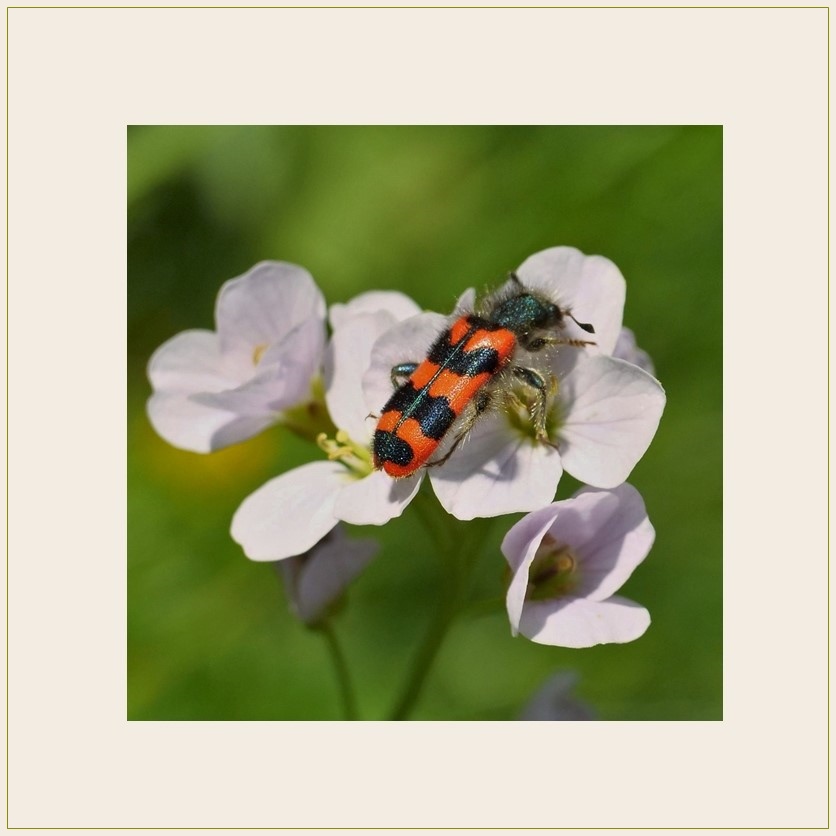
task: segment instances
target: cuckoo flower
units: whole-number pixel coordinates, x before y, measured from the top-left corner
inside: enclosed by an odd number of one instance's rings
[[[285,588],[294,614],[306,625],[314,627],[321,622],[340,601],[349,585],[363,570],[379,551],[381,545],[373,539],[357,539],[347,537],[342,526],[338,525],[307,553],[278,562],[276,565],[285,582]]]
[[[148,373],[154,391],[148,403],[148,415],[156,431],[173,446],[196,452],[211,452],[247,439],[280,420],[282,412],[309,397],[312,380],[320,368],[325,341],[325,302],[309,272],[290,263],[264,261],[221,287],[215,307],[216,331],[192,330],[180,333],[162,345],[149,360]]]
[[[655,535],[640,495],[633,487],[625,483],[614,490],[582,489],[569,499],[555,503],[527,515],[510,529],[501,546],[512,572],[506,603],[513,634],[520,633],[537,643],[578,648],[604,643],[625,643],[640,637],[649,626],[650,616],[645,608],[615,594],[650,550]]]
[[[407,339],[418,306],[402,294],[377,292],[362,295],[345,305],[333,306],[331,316],[333,334],[325,355],[325,398],[329,413],[338,431],[335,438],[319,438],[323,457],[270,480],[245,500],[234,515],[231,533],[249,558],[260,561],[279,560],[307,552],[341,520],[348,523],[381,525],[400,514],[418,490],[421,476],[395,481],[372,466],[370,444],[375,422],[363,397],[361,382],[377,338],[395,325]]]
[[[630,363],[611,357],[619,338],[626,283],[615,264],[600,256],[586,256],[571,247],[557,247],[532,255],[516,271],[523,284],[557,301],[580,321],[593,323],[595,345],[582,348],[567,346],[519,356],[514,362],[535,366],[555,387],[547,428],[550,444],[535,438],[530,415],[530,394],[521,387],[516,398],[496,399],[495,409],[481,418],[467,438],[443,466],[430,469],[429,476],[438,499],[448,512],[461,520],[534,510],[552,501],[564,469],[579,480],[597,487],[613,487],[624,481],[648,447],[658,425],[666,398],[657,380]],[[382,336],[374,346],[370,367],[362,380],[368,410],[378,410],[391,393],[389,371],[394,364],[420,360],[447,320],[435,314],[414,320],[409,345],[399,327]],[[568,339],[587,339],[591,336],[569,319],[561,336]],[[455,311],[461,312],[474,304],[472,291],[464,294]]]

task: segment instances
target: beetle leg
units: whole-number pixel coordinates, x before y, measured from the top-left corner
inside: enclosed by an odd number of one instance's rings
[[[475,396],[472,407],[466,415],[453,443],[449,450],[439,459],[426,464],[425,467],[434,467],[445,463],[472,429],[483,413],[490,407],[491,397],[487,392],[482,391]]]
[[[549,440],[546,427],[546,423],[548,415],[548,397],[551,391],[556,391],[557,383],[553,376],[549,382],[538,372],[533,369],[517,366],[513,366],[510,371],[521,381],[534,390],[535,402],[531,414],[537,440],[555,446]]]
[[[407,378],[412,375],[419,365],[418,363],[402,363],[393,367],[390,372],[390,379],[394,388],[397,388],[403,384],[403,379]]]
[[[523,346],[527,351],[534,352],[539,351],[547,346],[564,345],[580,348],[589,345],[596,345],[595,341],[590,341],[578,339],[570,339],[562,338],[538,336],[521,342]]]

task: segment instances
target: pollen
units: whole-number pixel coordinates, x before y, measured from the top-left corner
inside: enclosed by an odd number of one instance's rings
[[[368,448],[353,441],[345,430],[338,430],[333,439],[323,432],[317,436],[316,443],[325,454],[330,461],[338,461],[342,464],[353,474],[359,478],[368,475],[372,470],[371,454]]]
[[[263,355],[268,347],[268,343],[262,343],[255,346],[252,353],[252,357],[253,365],[258,365]]]
[[[559,542],[548,533],[542,540],[529,570],[529,582],[526,598],[530,600],[552,599],[567,595],[576,587],[580,579],[578,558],[569,546]]]

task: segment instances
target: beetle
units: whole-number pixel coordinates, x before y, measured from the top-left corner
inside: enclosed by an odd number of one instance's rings
[[[423,466],[436,466],[445,462],[482,415],[488,410],[498,393],[520,383],[532,391],[535,399],[531,415],[537,440],[549,443],[546,428],[550,382],[538,369],[519,361],[550,346],[564,345],[578,347],[596,344],[592,341],[562,337],[567,317],[589,334],[595,334],[592,324],[578,322],[569,310],[539,291],[526,287],[516,273],[511,273],[504,287],[488,296],[475,312],[459,315],[434,341],[422,363],[401,363],[391,370],[391,379],[396,389],[383,408],[374,433],[372,444],[374,466],[396,479],[410,476]],[[453,444],[443,457],[434,461],[430,459],[454,425],[457,429]]]

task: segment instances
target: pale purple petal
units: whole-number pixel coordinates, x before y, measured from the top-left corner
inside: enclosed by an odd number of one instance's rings
[[[347,478],[347,469],[337,462],[317,461],[299,467],[271,480],[245,499],[234,515],[231,528],[232,538],[241,545],[248,558],[258,561],[274,561],[306,552],[332,529],[337,522],[333,512],[334,503]]]
[[[367,369],[362,377],[362,388],[366,410],[378,416],[394,390],[391,381],[391,371],[393,367],[409,362],[420,363],[426,356],[431,345],[448,324],[449,318],[439,314],[426,312],[397,323],[378,336],[369,355]]]
[[[573,247],[553,247],[530,256],[516,271],[523,284],[544,293],[561,305],[569,309],[578,321],[592,324],[596,330],[593,338],[569,320],[565,332],[570,338],[594,339],[601,353],[610,354],[615,346],[621,328],[626,290],[624,278],[614,263],[602,256],[587,256]]]
[[[245,416],[263,416],[272,415],[299,403],[310,393],[311,381],[321,362],[324,340],[324,330],[320,321],[312,319],[298,325],[277,344],[271,348],[258,366],[253,377],[238,387],[221,392],[196,394],[192,399],[199,403]]]
[[[578,681],[579,677],[576,671],[560,671],[549,678],[530,700],[521,711],[517,719],[523,721],[584,721],[594,719],[594,714],[586,704],[576,698],[572,692]]]
[[[559,398],[564,410],[564,421],[559,433],[558,444],[564,469],[578,480],[599,488],[615,487],[625,481],[648,447],[657,429],[665,403],[665,392],[657,381],[639,368],[621,360],[599,356],[580,359],[570,374],[560,381]]]
[[[649,553],[655,537],[655,531],[648,518],[642,497],[634,487],[625,483],[610,491],[583,489],[568,500],[557,504],[562,507],[551,532],[557,541],[570,545],[580,561],[580,584],[572,591],[575,596],[600,601],[608,598],[620,588]]]
[[[308,271],[296,265],[284,262],[264,261],[256,265],[243,275],[228,281],[221,287],[216,306],[216,323],[222,351],[251,355],[255,347],[270,345],[280,340],[301,322],[310,319],[325,320],[325,303],[322,294]]]
[[[454,307],[453,316],[459,316],[469,314],[474,312],[476,304],[476,292],[474,288],[467,288],[459,297]]]
[[[226,368],[221,357],[219,340],[214,332],[203,330],[189,330],[178,334],[161,345],[151,356],[148,366],[148,377],[155,391],[162,392],[188,394],[199,392],[215,392],[237,386],[245,377],[238,370]]]
[[[393,479],[382,471],[373,471],[369,475],[354,481],[344,487],[335,501],[334,513],[337,518],[346,522],[357,525],[382,525],[400,515],[415,495],[421,484],[421,474],[404,479]]]
[[[330,415],[338,429],[345,430],[355,442],[364,443],[371,441],[375,421],[366,403],[362,386],[363,377],[370,364],[375,341],[395,323],[393,315],[385,311],[372,312],[349,317],[333,335],[325,354],[325,371],[326,401]]]
[[[650,623],[650,615],[644,607],[619,596],[615,596],[604,601],[596,601],[580,598],[568,598],[556,600],[526,601],[519,624],[519,632],[536,643],[572,648],[580,648],[609,643],[624,643],[635,640],[645,632]]]
[[[622,327],[618,340],[612,354],[613,357],[624,360],[638,366],[649,374],[655,377],[655,368],[652,360],[647,352],[638,347],[634,333],[632,330],[626,327]]]
[[[429,472],[434,491],[445,511],[462,520],[533,510],[552,501],[562,472],[560,457],[553,447],[533,442],[531,438],[519,434],[510,429],[503,415],[490,415],[483,418],[443,465]],[[456,434],[455,424],[450,433]]]
[[[147,414],[154,429],[162,438],[175,447],[197,453],[207,453],[216,451],[231,444],[243,441],[257,434],[275,421],[275,417],[243,417],[233,413],[196,403],[191,397],[177,393],[157,392],[150,397],[147,404]]]
[[[557,512],[555,504],[539,511],[528,515],[513,526],[503,541],[501,549],[513,573],[506,596],[506,605],[513,636],[517,635],[524,609],[529,580],[529,569],[543,538],[553,523]]]
[[[377,540],[346,537],[343,526],[337,525],[326,537],[314,546],[308,553],[282,561],[277,565],[285,578],[286,588],[296,615],[306,624],[313,625],[324,615],[328,607],[337,600],[381,549]]]
[[[351,317],[361,314],[385,311],[391,314],[397,322],[418,314],[422,310],[409,296],[397,291],[370,291],[361,294],[346,303],[334,303],[329,310],[329,318],[332,328],[337,331]]]

